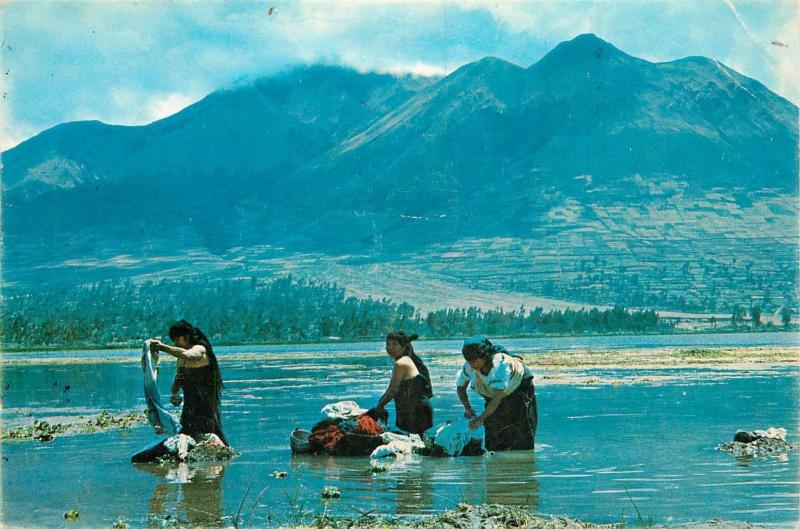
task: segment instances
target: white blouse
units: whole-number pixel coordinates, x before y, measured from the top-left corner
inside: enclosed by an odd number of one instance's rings
[[[502,391],[503,396],[507,396],[517,389],[524,378],[528,378],[532,376],[530,369],[519,359],[504,353],[495,353],[492,358],[492,367],[489,373],[485,375],[474,371],[466,361],[458,375],[456,383],[460,388],[470,384],[473,390],[484,396],[491,398],[496,390]]]

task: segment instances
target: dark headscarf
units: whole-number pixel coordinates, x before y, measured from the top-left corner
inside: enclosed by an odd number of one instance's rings
[[[474,336],[464,340],[464,343],[462,349],[462,355],[467,361],[479,358],[486,358],[488,359],[498,353],[503,353],[508,354],[505,348],[501,346],[493,344],[486,338],[482,336]]]
[[[186,336],[191,345],[202,345],[206,350],[206,354],[209,360],[213,375],[213,394],[215,406],[219,409],[221,400],[221,392],[223,388],[223,382],[220,368],[212,347],[209,340],[203,332],[184,319],[182,319],[171,326],[169,330],[169,338],[174,341],[177,337]]]
[[[420,358],[416,355],[411,342],[419,338],[417,334],[407,335],[402,331],[398,332],[391,332],[386,335],[386,340],[394,340],[398,342],[403,349],[403,355],[408,355],[418,370],[425,380],[424,390],[427,397],[430,398],[433,396],[432,386],[428,369]]]

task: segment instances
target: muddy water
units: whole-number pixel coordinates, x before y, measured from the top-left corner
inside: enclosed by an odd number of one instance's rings
[[[242,523],[257,526],[298,520],[305,514],[324,511],[351,517],[365,511],[413,515],[442,510],[463,502],[493,502],[528,506],[533,512],[566,515],[596,522],[635,521],[636,511],[660,524],[719,518],[792,526],[799,517],[800,464],[796,453],[784,460],[741,461],[714,450],[716,443],[727,441],[738,428],[785,426],[797,444],[800,371],[793,367],[741,374],[682,370],[679,380],[659,385],[542,385],[538,390],[540,420],[536,451],[457,459],[412,458],[381,474],[372,474],[365,459],[290,456],[288,434],[294,426],[308,427],[319,418],[319,408],[333,400],[351,399],[371,406],[387,384],[390,365],[385,358],[357,351],[376,351],[379,344],[335,347],[244,348],[265,353],[250,361],[225,361],[225,354],[244,350],[219,348],[226,385],[223,414],[226,434],[242,455],[230,463],[164,467],[129,464],[130,455],[156,438],[149,428],[60,437],[49,443],[20,442],[2,444],[2,527],[63,527],[65,511],[77,508],[81,518],[69,527],[109,527],[122,515],[130,527],[159,527],[167,517],[189,523],[231,525],[224,519],[241,509]],[[144,408],[140,371],[134,362],[61,365],[8,365],[3,367],[3,426],[26,420]],[[424,354],[434,379],[436,422],[458,417],[459,406],[452,387],[455,375],[452,365]],[[343,497],[323,505],[319,493],[324,486],[338,486]],[[166,391],[175,367],[168,361],[162,371],[161,388]],[[288,478],[272,478],[274,470],[287,470]]]

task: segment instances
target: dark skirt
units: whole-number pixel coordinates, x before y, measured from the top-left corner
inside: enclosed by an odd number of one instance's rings
[[[522,380],[519,387],[513,392],[502,400],[497,410],[484,421],[486,449],[492,451],[521,450],[530,450],[534,448],[536,430],[538,421],[538,417],[535,392],[532,377]],[[487,404],[492,400],[484,397]]]
[[[165,439],[162,439],[134,454],[131,459],[131,462],[136,463],[141,463],[156,462],[158,458],[171,454],[165,445]]]
[[[421,374],[401,382],[400,389],[395,398],[396,416],[396,426],[406,432],[420,434],[433,426],[433,411],[426,394],[425,377]]]
[[[182,385],[184,396],[184,403],[180,421],[182,428],[181,433],[192,436],[210,433],[216,434],[226,445],[229,445],[222,431],[221,420],[218,406],[215,400],[212,366],[208,365],[200,368],[181,368],[183,376]]]

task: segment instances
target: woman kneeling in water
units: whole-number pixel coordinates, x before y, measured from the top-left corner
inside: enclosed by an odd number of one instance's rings
[[[465,340],[462,350],[462,354],[466,361],[459,374],[457,381],[457,394],[465,409],[465,416],[470,419],[470,428],[475,429],[484,424],[486,433],[485,439],[486,449],[493,451],[533,449],[538,419],[535,393],[532,374],[519,357],[508,355],[504,348],[492,344],[489,340],[482,337],[474,337]],[[468,384],[484,398],[486,405],[484,411],[477,416],[469,401],[467,390]]]
[[[384,408],[390,401],[395,400],[396,416],[396,426],[400,429],[410,433],[420,434],[433,425],[433,411],[429,401],[433,394],[429,373],[427,368],[422,361],[415,353],[411,343],[419,337],[415,334],[408,337],[404,332],[390,332],[386,338],[386,352],[394,361],[394,365],[390,385],[379,400],[376,406],[368,412],[373,418],[389,416]]]

